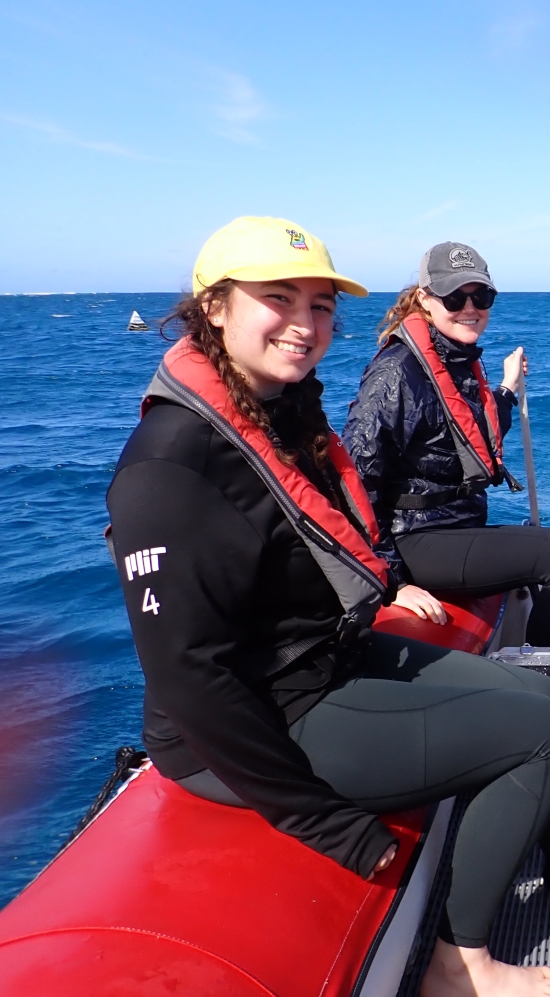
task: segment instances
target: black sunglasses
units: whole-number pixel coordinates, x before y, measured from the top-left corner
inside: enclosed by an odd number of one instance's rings
[[[442,302],[447,311],[452,312],[458,312],[462,310],[466,304],[469,297],[475,307],[482,310],[491,308],[494,303],[497,293],[494,289],[486,286],[483,286],[472,292],[466,292],[460,288],[453,292],[447,295],[441,296],[428,292]]]

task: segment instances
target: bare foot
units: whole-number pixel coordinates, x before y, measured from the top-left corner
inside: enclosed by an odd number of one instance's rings
[[[449,945],[438,938],[433,956],[420,988],[420,997],[542,997],[550,994],[550,967],[517,967],[498,962],[492,959],[487,948],[466,948]]]

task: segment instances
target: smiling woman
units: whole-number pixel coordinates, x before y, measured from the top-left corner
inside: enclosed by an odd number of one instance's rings
[[[321,388],[312,371],[331,344],[337,291],[345,291],[361,297],[368,293],[362,286],[336,273],[325,246],[308,232],[307,237],[289,222],[243,217],[216,233],[205,245],[196,263],[193,285],[194,295],[183,300],[164,325],[176,320],[191,334],[194,345],[209,359],[221,377],[237,410],[272,437],[278,459],[296,461],[296,448],[305,447],[314,463],[322,468],[326,455],[329,438],[326,417],[320,405]],[[268,415],[260,400],[280,395],[286,385],[285,405],[300,404],[300,419],[294,419],[293,447],[285,449],[271,427]]]
[[[520,346],[504,361],[504,379],[492,393],[480,364],[482,350],[477,343],[487,326],[497,294],[485,261],[471,246],[449,242],[433,246],[421,260],[418,284],[404,290],[386,316],[380,351],[366,369],[343,435],[375,509],[381,531],[378,550],[389,560],[400,583],[397,604],[444,626],[446,619],[443,607],[431,590],[487,595],[524,586],[544,586],[534,604],[527,630],[527,641],[543,646],[550,643],[550,530],[533,527],[526,531],[522,526],[487,527],[487,488],[507,482],[513,491],[520,488],[503,464],[503,437],[508,432],[521,370],[527,372],[527,361]]]
[[[224,328],[225,342],[233,360],[259,398],[267,398],[280,393],[282,383],[298,383],[323,357],[331,342],[336,301],[333,283],[327,279],[305,277],[289,281],[256,282],[246,281],[236,285],[229,304],[210,313],[210,320],[214,326]],[[250,328],[255,330],[253,338],[249,332]]]
[[[231,295],[223,300],[216,298],[216,291],[212,289],[199,303],[213,326],[223,330],[225,344],[237,368],[243,375],[258,398],[266,398],[280,393],[282,384],[300,382],[324,355],[331,343],[336,300],[333,282],[324,278],[298,277],[293,282],[280,280],[264,282],[240,281],[231,288]]]
[[[394,600],[396,586],[386,561],[372,553],[378,527],[358,474],[323,412],[315,365],[330,346],[336,291],[365,295],[365,289],[337,273],[324,245],[290,221],[243,217],[209,239],[195,264],[194,293],[175,310],[186,334],[168,351],[147,392],[142,420],[123,450],[108,497],[116,559],[137,649],[146,680],[144,743],[158,771],[187,792],[228,806],[253,808],[277,830],[369,881],[394,861],[399,841],[379,815],[422,806],[472,788],[477,794],[457,839],[455,868],[437,956],[453,971],[467,962],[468,968],[452,991],[435,965],[427,978],[425,997],[471,996],[470,978],[478,977],[481,995],[543,994],[544,971],[515,970],[520,989],[501,981],[508,971],[491,962],[484,946],[492,918],[520,855],[543,834],[550,816],[550,758],[544,744],[550,725],[550,682],[540,674],[518,677],[498,663],[370,630],[378,609]],[[510,824],[509,835],[494,833],[495,814],[501,827]]]

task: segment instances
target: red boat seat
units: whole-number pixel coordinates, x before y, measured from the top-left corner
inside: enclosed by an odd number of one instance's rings
[[[253,811],[214,804],[192,796],[150,767],[129,783],[116,799],[20,896],[0,912],[0,973],[2,997],[258,997],[349,997],[370,947],[395,899],[425,825],[426,810],[386,819],[402,842],[395,861],[388,870],[369,883],[271,827]]]
[[[269,826],[253,811],[213,804],[190,795],[150,766],[141,771],[103,812],[19,897],[0,913],[0,975],[3,997],[222,997],[349,997],[367,960],[371,958],[397,905],[398,890],[414,868],[428,816],[425,810],[384,818],[400,838],[401,846],[391,867],[369,883]],[[444,603],[449,621],[445,628],[422,620],[407,610],[391,607],[378,613],[376,629],[480,654],[489,641],[500,616],[502,596]]]
[[[409,610],[396,606],[382,607],[377,615],[374,628],[381,631],[475,654],[481,654],[489,642],[499,622],[505,596],[498,594],[493,596],[476,598],[467,596],[459,597],[452,603],[441,600],[447,615],[447,624],[443,626],[421,619]]]

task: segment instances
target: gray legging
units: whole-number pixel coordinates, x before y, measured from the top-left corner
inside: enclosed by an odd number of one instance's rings
[[[451,592],[467,592],[486,595],[524,586],[543,585],[536,600],[528,623],[526,639],[533,645],[550,645],[550,529],[509,525],[474,528],[439,529],[431,526],[396,538],[397,547],[415,583],[420,587]]]
[[[494,916],[506,889],[527,852],[550,825],[550,678],[467,654],[379,633],[374,635],[365,673],[335,689],[291,727],[291,734],[306,753],[316,774],[373,814],[414,808],[469,790],[478,791],[462,821],[454,849],[452,885],[439,935],[448,942],[473,947],[485,945]],[[203,796],[223,802],[241,803],[211,774],[200,773],[180,783]]]

